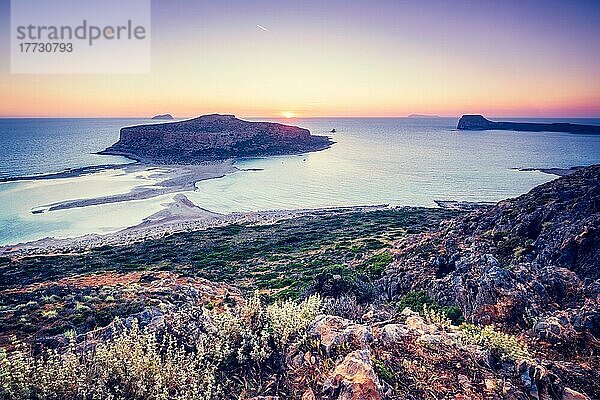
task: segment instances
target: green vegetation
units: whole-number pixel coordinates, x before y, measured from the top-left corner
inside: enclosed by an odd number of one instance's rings
[[[496,331],[490,326],[482,327],[470,324],[463,323],[459,328],[461,333],[461,338],[465,343],[477,345],[486,348],[495,356],[504,361],[515,361],[521,359],[530,357],[526,344],[514,336]]]
[[[455,216],[457,212],[435,209],[404,208],[366,212],[327,214],[297,218],[266,226],[242,226],[234,225],[202,231],[175,234],[164,238],[118,247],[107,246],[91,250],[85,254],[33,257],[14,262],[4,259],[0,260],[0,271],[4,278],[0,283],[0,289],[53,280],[67,276],[108,271],[168,270],[191,276],[200,276],[211,280],[238,283],[247,279],[249,290],[268,288],[279,285],[281,278],[288,277],[306,284],[320,270],[331,265],[352,263],[373,252],[385,248],[409,232],[421,232],[438,225],[441,220]],[[366,263],[376,271],[380,270],[389,257],[382,253]],[[295,285],[298,290],[303,285]]]
[[[111,399],[118,398],[141,399],[213,399],[234,398],[232,393],[262,394],[269,384],[260,380],[262,371],[278,372],[281,368],[282,359],[289,346],[303,342],[306,328],[320,310],[322,302],[317,295],[298,303],[291,301],[277,302],[267,307],[255,296],[239,308],[220,312],[206,312],[193,307],[185,308],[169,318],[170,323],[160,331],[154,332],[140,329],[136,321],[128,328],[117,319],[110,339],[97,341],[93,346],[77,346],[74,341],[63,351],[45,350],[39,355],[34,355],[29,346],[17,342],[9,353],[0,348],[0,398],[8,400],[19,399]]]
[[[379,277],[392,258],[388,248],[408,232],[423,232],[458,213],[437,209],[403,208],[368,212],[338,213],[325,212],[280,222],[272,225],[252,226],[234,225],[202,231],[183,233],[121,247],[104,246],[81,254],[31,257],[16,261],[0,259],[0,323],[5,328],[0,341],[0,345],[7,343],[7,337],[12,333],[24,338],[24,333],[38,332],[42,335],[59,334],[71,329],[81,332],[109,324],[116,316],[123,318],[164,301],[170,303],[176,302],[177,298],[166,293],[154,293],[151,300],[130,283],[121,285],[105,282],[110,275],[140,272],[173,272],[185,277],[198,277],[233,285],[247,294],[259,290],[272,302],[278,299],[297,298],[323,291],[332,296],[350,295],[362,301],[370,299],[373,293],[373,280]],[[79,276],[91,277],[99,282],[96,286],[58,285],[34,286],[38,283]]]
[[[392,369],[387,366],[383,361],[373,357],[372,359],[373,365],[375,372],[380,379],[390,384],[396,381],[396,376]]]
[[[442,306],[436,302],[424,291],[419,290],[417,291],[409,291],[398,303],[396,308],[400,311],[407,307],[414,311],[419,313],[423,316],[425,316],[427,310],[443,313],[453,324],[458,325],[465,321],[459,306]]]
[[[343,296],[350,296],[362,303],[372,300],[375,293],[374,286],[365,275],[358,273],[354,270],[343,265],[335,265],[325,268],[315,277],[313,282],[308,289],[308,293],[318,293],[326,297],[339,298]]]
[[[388,251],[386,250],[376,254],[368,258],[365,263],[359,266],[359,270],[363,272],[368,276],[375,279],[380,278],[383,274],[385,270],[393,261],[393,255]]]

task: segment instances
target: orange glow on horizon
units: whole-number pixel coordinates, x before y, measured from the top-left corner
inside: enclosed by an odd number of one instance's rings
[[[246,117],[289,118],[320,117],[399,117],[411,114],[425,114],[456,117],[468,113],[478,113],[492,117],[600,117],[600,56],[598,52],[598,31],[591,5],[560,2],[561,13],[550,7],[530,7],[522,2],[475,7],[441,2],[434,7],[416,2],[383,2],[375,8],[371,2],[317,2],[299,7],[282,2],[241,2],[235,7],[227,2],[183,2],[153,2],[152,47],[151,72],[146,74],[10,74],[10,57],[0,57],[0,117],[144,117],[167,113],[182,118],[217,112]],[[7,29],[0,41],[0,53],[9,54]],[[571,28],[566,31],[555,27],[568,21]],[[8,27],[10,11],[1,15]],[[484,23],[489,15],[495,17],[494,24]],[[536,15],[536,24],[523,16]],[[465,20],[477,22],[472,24],[456,23]]]

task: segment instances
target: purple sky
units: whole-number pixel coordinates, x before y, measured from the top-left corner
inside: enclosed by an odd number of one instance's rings
[[[288,111],[303,116],[332,115],[405,115],[412,112],[454,115],[470,112],[516,116],[600,116],[600,1],[336,1],[206,1],[176,0],[152,1],[152,71],[150,75],[112,76],[93,75],[70,77],[47,75],[10,75],[9,70],[9,0],[0,1],[0,115],[136,115],[153,111],[187,115],[208,111],[234,112],[249,115],[277,115]],[[86,91],[90,107],[79,105],[78,91]],[[67,88],[63,97],[56,87]]]

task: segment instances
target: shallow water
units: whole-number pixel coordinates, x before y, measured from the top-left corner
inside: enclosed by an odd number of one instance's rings
[[[457,119],[405,119],[314,119],[293,121],[317,134],[325,134],[335,127],[337,133],[330,134],[337,143],[329,150],[300,156],[245,160],[236,163],[239,168],[263,170],[237,173],[218,180],[204,181],[197,184],[198,191],[189,197],[196,203],[214,211],[223,212],[289,208],[388,203],[394,205],[435,206],[434,200],[497,201],[522,194],[537,185],[556,177],[536,171],[519,171],[512,168],[570,167],[600,162],[600,136],[579,135],[556,133],[538,133],[495,131],[468,132],[455,130]]]
[[[513,169],[527,167],[565,167],[600,163],[600,136],[495,131],[467,132],[454,130],[457,120],[452,118],[430,119],[300,119],[279,121],[309,128],[313,134],[327,134],[334,127],[338,133],[330,134],[337,143],[327,150],[305,155],[239,160],[237,166],[251,171],[242,171],[220,178],[197,183],[197,192],[184,193],[199,206],[216,212],[303,208],[345,205],[378,204],[434,206],[434,200],[496,201],[524,193],[539,184],[556,177],[535,171],[524,172]],[[141,222],[143,218],[161,209],[163,204],[172,200],[173,194],[146,200],[32,214],[32,210],[53,202],[127,192],[136,186],[152,184],[152,179],[139,173],[128,174],[119,169],[70,178],[0,183],[0,245],[52,236],[62,237],[114,231]],[[55,172],[84,166],[131,162],[121,157],[101,156],[93,154],[118,140],[118,127],[149,122],[145,120],[89,119],[0,120],[0,178]],[[600,124],[600,120],[584,122]]]

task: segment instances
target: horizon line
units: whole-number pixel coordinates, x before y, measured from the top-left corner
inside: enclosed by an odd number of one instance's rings
[[[481,115],[487,118],[497,119],[500,118],[523,118],[546,119],[600,119],[600,115],[596,116],[534,116],[530,115],[524,116],[497,116],[473,113],[466,113],[459,115],[433,115],[415,113],[406,115],[359,115],[355,116],[343,115],[304,116],[286,117],[279,115],[273,116],[257,115],[259,116],[245,115],[240,115],[228,113],[208,113],[191,116],[176,116],[172,114],[174,120],[185,119],[190,119],[205,115],[216,114],[226,114],[233,115],[238,118],[262,118],[288,120],[309,119],[339,118],[376,119],[374,118],[387,119],[403,118],[424,119],[430,119],[459,118],[464,115]],[[154,116],[8,116],[0,115],[0,119],[152,119]],[[154,119],[157,121],[170,121],[162,119]]]

